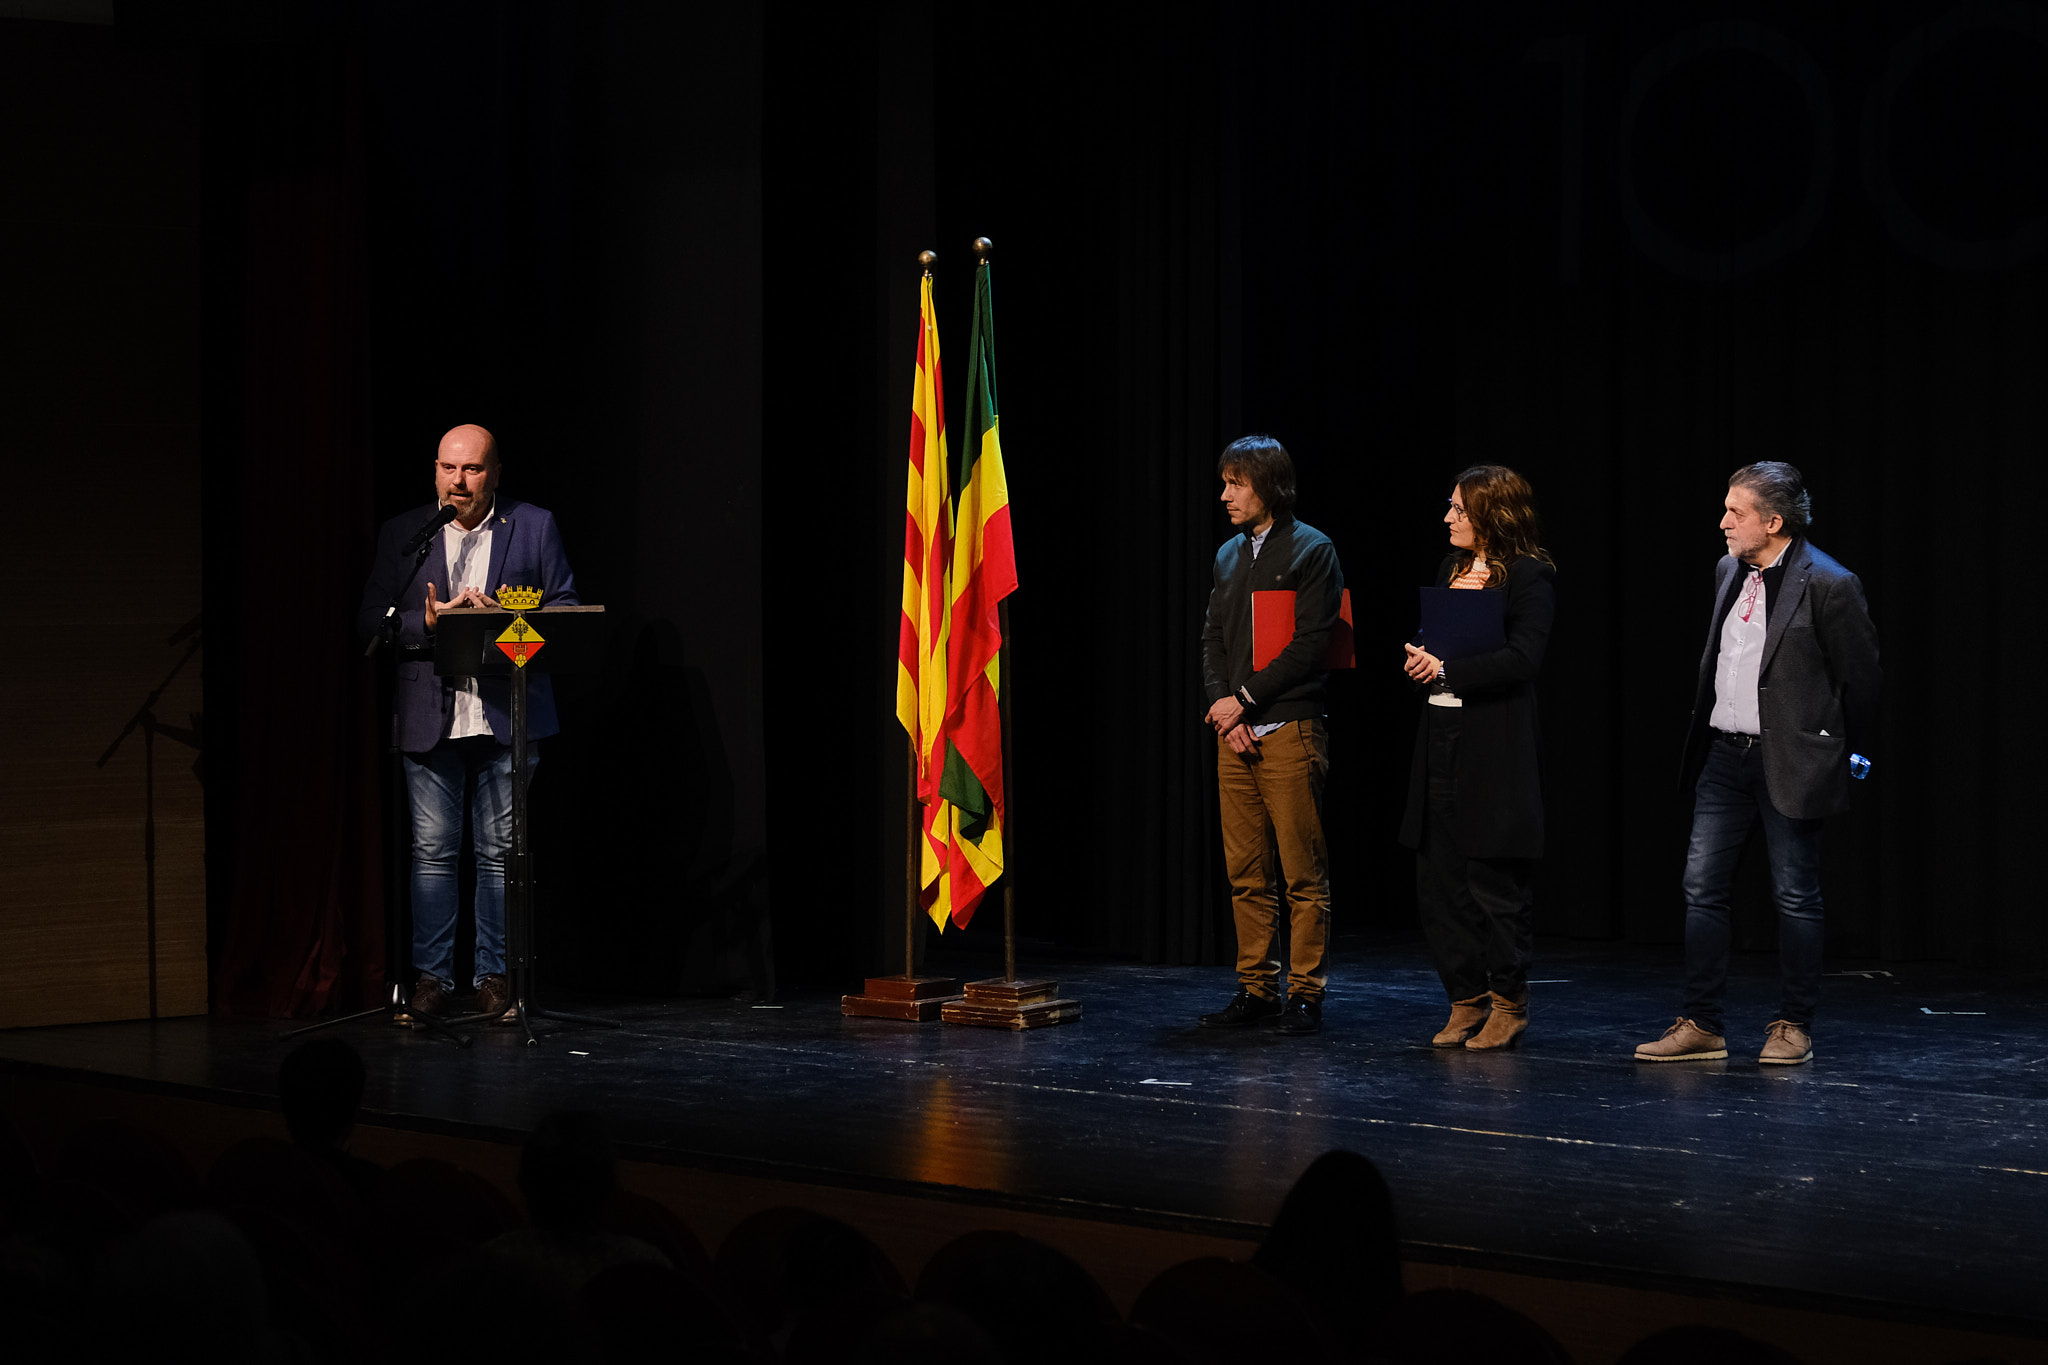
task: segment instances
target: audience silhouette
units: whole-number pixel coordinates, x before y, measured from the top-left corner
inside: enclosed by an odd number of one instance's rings
[[[1291,1188],[1252,1262],[1290,1288],[1341,1340],[1370,1340],[1403,1297],[1400,1240],[1391,1193],[1376,1167],[1363,1155],[1336,1148],[1316,1159]]]
[[[517,1178],[528,1212],[529,1225],[504,1232],[485,1245],[500,1258],[520,1262],[542,1273],[566,1294],[578,1293],[593,1276],[616,1266],[645,1262],[668,1268],[670,1260],[661,1251],[638,1238],[608,1230],[608,1222],[617,1191],[615,1153],[601,1121],[594,1113],[576,1111],[556,1113],[542,1120],[524,1144]]]
[[[367,1202],[374,1200],[383,1173],[375,1164],[349,1154],[348,1144],[355,1126],[365,1083],[365,1066],[354,1048],[341,1039],[325,1038],[302,1043],[285,1056],[279,1071],[279,1102],[292,1145],[325,1161]]]

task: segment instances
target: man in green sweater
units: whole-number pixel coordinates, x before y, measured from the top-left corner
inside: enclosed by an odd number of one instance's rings
[[[1326,536],[1294,518],[1295,473],[1289,452],[1272,436],[1249,435],[1229,444],[1218,461],[1222,502],[1237,533],[1218,550],[1203,636],[1203,676],[1209,707],[1204,720],[1216,732],[1222,837],[1238,945],[1238,992],[1223,1010],[1200,1017],[1203,1027],[1238,1028],[1277,1018],[1284,1033],[1308,1035],[1320,1029],[1330,926],[1328,859],[1320,811],[1330,755],[1324,701],[1329,639],[1340,613],[1343,584],[1335,549]],[[1283,888],[1288,967],[1284,999],[1280,978]]]

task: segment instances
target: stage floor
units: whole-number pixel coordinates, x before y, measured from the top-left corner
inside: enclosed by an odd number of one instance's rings
[[[1519,1052],[1487,1056],[1427,1047],[1445,1007],[1419,944],[1339,943],[1324,1033],[1308,1038],[1198,1030],[1195,1015],[1222,1006],[1233,987],[1229,971],[1093,963],[1031,964],[1086,1007],[1082,1021],[1026,1034],[842,1018],[836,996],[792,998],[772,1007],[711,1001],[574,1002],[620,1016],[620,1032],[548,1024],[536,1049],[495,1028],[467,1052],[423,1033],[363,1025],[345,1030],[369,1065],[367,1108],[382,1123],[512,1140],[553,1108],[603,1111],[629,1156],[842,1187],[899,1191],[1093,1218],[1254,1237],[1308,1161],[1332,1146],[1369,1154],[1392,1184],[1411,1257],[2048,1335],[2048,979],[1927,965],[1835,971],[1826,982],[1812,1065],[1764,1069],[1753,1060],[1775,1000],[1773,958],[1741,958],[1731,994],[1731,1061],[1645,1067],[1629,1053],[1671,1021],[1677,953],[1546,943],[1532,987],[1532,1026]],[[287,1025],[190,1020],[0,1032],[0,1062],[96,1075],[237,1103],[267,1102]]]

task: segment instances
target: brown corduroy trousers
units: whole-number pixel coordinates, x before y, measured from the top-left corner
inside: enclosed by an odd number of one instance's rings
[[[1327,848],[1322,823],[1322,799],[1329,766],[1329,738],[1324,720],[1290,721],[1260,741],[1255,757],[1240,756],[1220,736],[1217,742],[1221,830],[1238,946],[1239,985],[1264,999],[1280,996],[1278,947],[1282,926],[1282,892],[1284,888],[1289,993],[1320,1000],[1326,985],[1326,957],[1331,919]]]

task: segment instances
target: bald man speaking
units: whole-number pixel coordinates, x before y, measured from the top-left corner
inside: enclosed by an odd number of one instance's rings
[[[444,1013],[455,989],[453,951],[459,899],[457,864],[467,808],[474,850],[476,935],[473,979],[478,1013],[514,1018],[505,972],[505,862],[511,848],[511,733],[507,679],[447,679],[435,675],[431,648],[439,611],[453,606],[496,606],[495,594],[508,585],[540,588],[543,606],[577,604],[575,584],[553,517],[547,510],[497,494],[501,461],[491,432],[463,424],[441,438],[433,464],[435,501],[384,523],[357,622],[365,642],[395,622],[398,651],[394,740],[401,753],[412,818],[411,891],[415,982],[408,1009],[417,1016]],[[543,673],[530,680],[528,694],[528,772],[538,763],[538,741],[559,731],[550,681]]]

